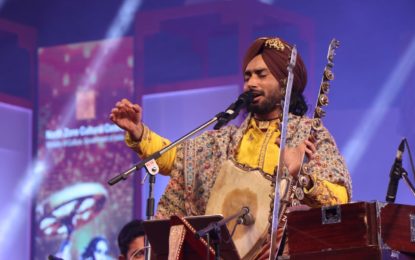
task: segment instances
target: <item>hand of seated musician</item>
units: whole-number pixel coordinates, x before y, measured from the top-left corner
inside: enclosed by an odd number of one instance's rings
[[[285,146],[282,152],[282,157],[284,161],[284,165],[287,167],[290,174],[295,177],[297,176],[300,170],[303,161],[304,153],[306,157],[307,155],[308,160],[313,160],[316,152],[315,138],[311,136],[302,142],[298,145],[294,147]],[[281,140],[277,140],[278,145]]]
[[[111,121],[112,121],[121,128],[128,132],[130,136],[133,141],[140,141],[144,128],[142,122],[142,108],[137,104],[132,104],[128,99],[122,99],[121,101],[117,102],[115,106],[111,111],[109,117]]]

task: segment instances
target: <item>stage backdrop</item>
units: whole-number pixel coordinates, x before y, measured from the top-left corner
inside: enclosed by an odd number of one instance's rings
[[[415,21],[414,16],[415,2],[410,0],[391,1],[340,1],[304,1],[300,0],[276,1],[270,6],[253,0],[237,1],[201,1],[197,4],[172,8],[156,8],[138,13],[135,30],[135,50],[137,71],[144,72],[136,75],[135,82],[139,100],[143,100],[146,117],[156,127],[177,114],[153,113],[147,109],[146,95],[150,94],[211,86],[219,86],[242,83],[239,64],[248,45],[254,38],[264,36],[279,36],[296,45],[308,68],[308,82],[305,94],[307,103],[313,108],[326,60],[328,45],[332,38],[340,40],[341,44],[335,57],[333,70],[335,74],[328,96],[330,100],[323,123],[334,137],[341,152],[344,156],[352,178],[353,186],[352,201],[384,201],[389,181],[389,174],[401,137],[406,137],[414,151],[415,137],[415,87]],[[399,186],[396,203],[414,205],[415,198],[403,181]],[[403,166],[414,180],[407,148],[403,158]],[[182,117],[186,118],[188,113],[207,109],[201,106],[185,112]],[[175,130],[175,131],[184,133],[187,129]],[[212,100],[216,97],[206,97]],[[194,125],[198,122],[188,122]]]
[[[131,154],[124,144],[124,132],[109,121],[108,116],[115,103],[122,98],[131,98],[133,91],[132,69],[133,69],[132,38],[118,39],[74,44],[39,49],[39,89],[38,158],[44,162],[47,170],[45,177],[35,199],[35,211],[33,245],[34,259],[46,259],[47,255],[52,254],[68,259],[77,259],[94,247],[99,247],[110,259],[118,255],[116,238],[121,226],[132,219],[133,199],[133,189],[132,182],[119,183],[115,189],[106,184],[109,179],[122,169],[131,164]]]

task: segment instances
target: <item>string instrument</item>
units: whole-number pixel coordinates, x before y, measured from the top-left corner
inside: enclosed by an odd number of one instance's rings
[[[300,205],[300,201],[304,199],[304,193],[303,189],[309,185],[310,177],[301,171],[301,166],[297,177],[293,177],[283,165],[283,163],[278,163],[282,166],[278,166],[277,173],[277,177],[274,181],[278,180],[279,185],[275,185],[276,189],[275,190],[273,216],[270,230],[271,236],[270,259],[274,259],[280,246],[286,226],[287,220],[287,208],[291,206],[296,206]],[[323,107],[329,104],[328,94],[330,86],[330,81],[334,80],[334,74],[332,71],[334,64],[333,62],[336,50],[340,44],[338,40],[332,39],[330,43],[327,55],[327,63],[324,69],[317,100],[314,109],[310,132],[310,136],[315,136],[316,131],[322,128],[321,120],[325,115]],[[306,158],[303,154],[303,163],[306,162]],[[281,144],[285,144],[285,140],[281,139]],[[280,151],[280,162],[283,162],[281,155]],[[287,126],[282,124],[282,130]],[[277,203],[278,197],[279,195],[279,203]],[[277,205],[279,210],[275,210]],[[280,147],[282,152],[283,146]],[[287,69],[291,69],[289,65]],[[285,114],[282,118],[286,118]],[[278,215],[278,219],[274,217]],[[286,100],[289,100],[286,95]],[[283,131],[281,135],[283,138]]]
[[[273,192],[276,186],[274,181],[260,169],[247,169],[232,160],[227,160],[222,165],[211,191],[205,214],[222,214],[225,218],[236,212],[240,211],[242,207],[248,207],[250,213],[255,220],[254,225],[245,226],[241,226],[235,229],[235,233],[232,238],[241,259],[254,259],[264,243],[269,236],[269,231],[270,211],[273,212],[273,216],[277,216],[277,212],[272,209],[279,209],[278,205],[279,201],[274,199]],[[285,94],[285,100],[290,100],[293,78],[293,70],[297,56],[297,48],[293,46],[291,52],[288,68],[287,86],[284,90]],[[283,117],[281,137],[281,144],[285,145],[286,127],[288,122],[289,102],[286,102],[283,112]],[[228,227],[231,231],[235,223],[228,223]],[[277,40],[270,44],[278,44]]]
[[[301,185],[298,181],[301,177],[294,180],[284,166],[280,163],[274,176],[265,173],[260,169],[252,169],[229,159],[223,163],[210,193],[205,214],[221,214],[226,218],[245,207],[249,208],[249,212],[256,221],[251,225],[240,225],[235,229],[236,221],[226,224],[233,234],[232,238],[241,259],[255,259],[265,243],[272,235],[269,255],[274,259],[282,235],[276,232],[285,229],[286,209],[291,205],[298,203],[303,195]],[[281,135],[280,150],[284,149],[288,121],[289,103],[293,79],[292,71],[295,65],[297,54],[295,46],[291,50],[290,61],[287,69],[289,73],[284,91],[285,97],[281,129]],[[319,100],[315,110],[319,116],[314,116],[315,120],[321,118],[324,113],[321,107],[327,103],[328,82],[334,78],[331,69],[333,65],[334,50],[337,45],[333,44],[328,56],[329,61],[324,74],[322,83],[320,87]],[[283,161],[280,153],[280,162]],[[312,125],[318,126],[318,122]]]
[[[281,152],[285,148],[290,104],[293,81],[293,69],[295,65],[297,56],[297,50],[294,45],[291,51],[290,60],[287,68],[288,74],[286,86],[283,90],[285,94],[284,100],[282,100],[283,113],[282,114],[281,131],[280,144],[279,163],[274,174],[273,182],[271,186],[274,187],[274,192],[270,196],[272,200],[270,205],[272,214],[269,219],[270,223],[270,227],[269,232],[271,237],[271,241],[269,257],[270,260],[274,259],[281,240],[277,233],[278,228],[280,224],[280,219],[281,205],[285,204],[283,199],[286,195],[280,192],[287,190],[285,189],[290,186],[290,175],[283,164],[283,153]]]

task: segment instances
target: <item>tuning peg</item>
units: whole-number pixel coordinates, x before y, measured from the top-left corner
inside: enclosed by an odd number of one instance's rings
[[[333,37],[332,42],[334,46],[334,48],[338,48],[340,45],[340,41],[336,39],[334,39]]]
[[[303,175],[299,176],[299,183],[301,186],[302,187],[307,187],[309,185],[310,181],[310,177],[307,175]]]
[[[327,106],[329,102],[328,96],[324,94],[320,94],[319,98],[318,101],[319,99],[319,104],[322,106]]]
[[[301,205],[300,201],[297,199],[293,199],[291,203],[292,206],[297,206]]]
[[[334,79],[334,73],[329,69],[325,69],[324,74],[324,75],[326,79],[331,81],[332,80]]]
[[[321,91],[322,92],[326,94],[329,92],[330,85],[329,81],[325,81],[323,82],[322,82],[320,87]]]
[[[315,130],[320,130],[322,128],[322,124],[320,119],[319,118],[315,118],[312,123],[312,128]]]
[[[296,188],[294,193],[296,198],[299,200],[303,200],[305,195],[304,194],[303,188],[302,187],[298,187]]]
[[[320,107],[316,107],[315,112],[315,114],[317,118],[321,118],[325,116],[326,112]]]

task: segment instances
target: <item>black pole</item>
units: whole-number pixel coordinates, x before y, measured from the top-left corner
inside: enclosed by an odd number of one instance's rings
[[[147,199],[146,212],[147,220],[149,220],[153,219],[155,210],[154,188],[154,185],[156,181],[156,174],[151,174],[149,170],[146,166],[145,168],[149,175],[149,195]],[[145,258],[146,260],[150,260],[151,256],[151,249],[149,241],[146,235],[145,240],[145,245],[146,249],[145,254]]]
[[[146,210],[147,220],[151,220],[153,218],[155,210],[154,211],[155,207],[154,190],[154,186],[156,179],[155,175],[149,174],[149,196],[147,200],[147,206]]]
[[[221,235],[221,227],[217,225],[212,233],[212,242],[214,246],[215,256],[215,260],[220,260],[220,253]]]
[[[140,169],[148,162],[154,159],[155,160],[162,156],[162,155],[168,151],[181,143],[198,132],[206,128],[217,121],[219,117],[214,117],[197,128],[165,147],[159,151],[154,153],[141,161],[141,162],[135,165],[129,169],[110,179],[108,182],[109,185],[113,185],[117,183],[122,180],[126,180],[131,174]]]

